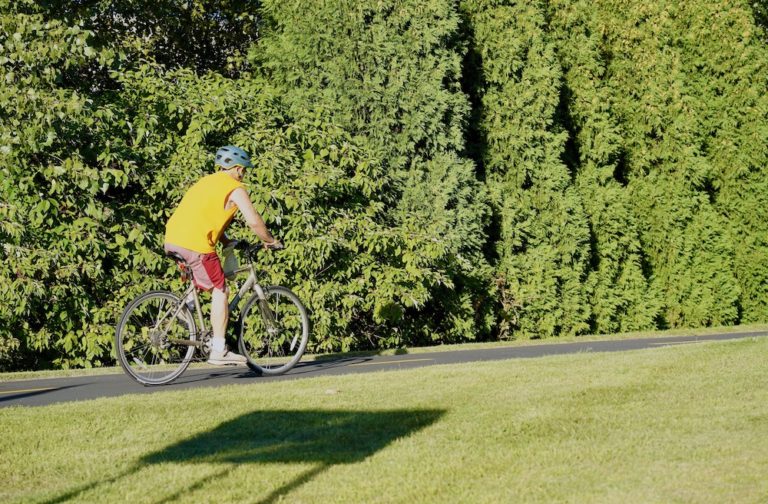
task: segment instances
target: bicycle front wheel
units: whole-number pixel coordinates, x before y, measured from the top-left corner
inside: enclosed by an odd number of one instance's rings
[[[285,287],[273,286],[264,288],[266,300],[261,300],[256,294],[249,300],[242,312],[240,322],[239,350],[247,359],[249,367],[259,375],[277,375],[287,372],[299,361],[306,348],[309,335],[309,318],[305,308],[295,294]]]
[[[121,317],[116,329],[116,353],[121,366],[129,376],[140,383],[147,385],[156,385],[168,383],[178,377],[188,366],[194,354],[196,343],[196,332],[193,315],[185,305],[180,307],[181,299],[168,291],[150,291],[138,297],[127,306]]]

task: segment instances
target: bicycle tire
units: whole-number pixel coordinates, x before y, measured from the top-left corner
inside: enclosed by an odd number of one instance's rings
[[[270,309],[279,328],[277,334],[271,334],[268,330],[259,306],[260,300],[257,294],[252,296],[242,310],[239,322],[240,329],[238,341],[239,351],[247,358],[247,364],[256,374],[271,376],[282,374],[292,369],[302,356],[306,348],[309,336],[309,319],[306,309],[296,295],[287,288],[280,286],[271,286],[263,289]]]
[[[169,344],[168,339],[189,342],[196,342],[197,331],[192,312],[184,305],[177,318],[167,319],[181,302],[179,297],[168,291],[156,290],[142,294],[129,303],[124,310],[116,327],[115,340],[116,355],[121,366],[128,376],[144,385],[160,385],[170,383],[185,371],[194,356],[195,346],[188,344]]]

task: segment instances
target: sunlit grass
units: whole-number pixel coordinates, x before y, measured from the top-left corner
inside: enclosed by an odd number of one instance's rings
[[[768,377],[765,371],[768,338],[754,338],[720,343],[707,343],[622,353],[589,353],[541,358],[267,383],[254,378],[253,385],[136,395],[35,408],[12,407],[0,409],[0,469],[5,478],[0,490],[1,502],[207,502],[487,502],[764,502],[768,501]]]

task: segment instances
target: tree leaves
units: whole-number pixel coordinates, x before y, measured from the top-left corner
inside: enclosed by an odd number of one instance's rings
[[[496,2],[428,0],[305,3],[292,0],[267,0],[261,9],[250,1],[0,2],[0,366],[92,366],[111,362],[113,323],[126,302],[149,288],[180,287],[173,265],[162,256],[163,224],[193,181],[212,170],[212,153],[223,144],[238,144],[251,153],[256,165],[246,180],[255,205],[288,247],[282,254],[263,255],[265,279],[293,287],[313,312],[312,350],[327,351],[490,338],[537,337],[764,320],[768,311],[768,237],[766,49],[747,6],[697,2],[628,5],[613,1]],[[249,237],[249,230],[236,226],[234,235]]]

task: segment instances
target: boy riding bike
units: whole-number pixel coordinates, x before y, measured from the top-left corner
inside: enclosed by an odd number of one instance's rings
[[[211,350],[208,363],[216,365],[245,364],[247,358],[227,349],[225,342],[225,334],[229,316],[228,301],[229,292],[225,280],[225,275],[219,258],[215,251],[216,244],[220,241],[226,246],[233,241],[224,234],[238,209],[249,226],[266,247],[280,246],[280,242],[270,234],[262,217],[255,209],[242,183],[245,170],[253,167],[248,154],[236,146],[226,146],[218,150],[215,157],[215,165],[221,171],[203,177],[188,190],[166,225],[164,250],[180,255],[191,269],[195,285],[201,290],[212,291],[211,320],[212,331]]]

